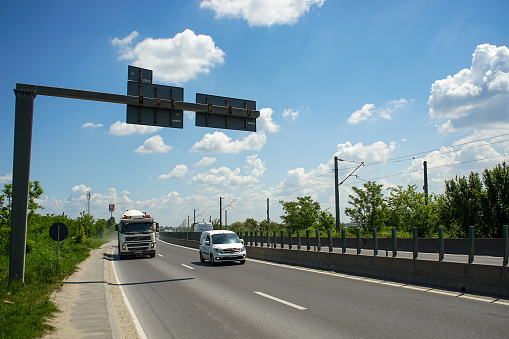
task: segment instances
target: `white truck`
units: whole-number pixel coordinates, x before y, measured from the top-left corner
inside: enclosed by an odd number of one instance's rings
[[[118,253],[121,260],[129,256],[148,255],[151,257],[155,257],[156,251],[156,224],[151,216],[138,210],[127,210],[123,216],[120,222],[116,227],[118,234]]]

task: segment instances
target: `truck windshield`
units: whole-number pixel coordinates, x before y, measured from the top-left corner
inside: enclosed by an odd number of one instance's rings
[[[151,223],[122,223],[120,229],[121,233],[140,232],[152,232],[153,230],[153,224]]]
[[[214,234],[216,235],[212,235],[212,243],[215,244],[223,244],[238,243],[240,242],[238,236],[235,234]]]

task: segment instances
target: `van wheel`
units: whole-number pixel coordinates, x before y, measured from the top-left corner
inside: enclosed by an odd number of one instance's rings
[[[211,253],[210,255],[210,261],[211,265],[215,265],[216,263],[214,259],[214,257]]]
[[[205,258],[204,260],[203,255],[201,251],[199,253],[200,258],[200,262],[203,263],[205,262]]]
[[[240,260],[240,264],[245,264],[246,260],[244,259],[242,260]]]

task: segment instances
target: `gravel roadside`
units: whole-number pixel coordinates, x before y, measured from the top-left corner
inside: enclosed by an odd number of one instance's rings
[[[52,294],[51,299],[61,312],[56,313],[54,318],[49,319],[47,323],[55,328],[54,332],[47,334],[44,338],[48,339],[89,338],[95,337],[106,338],[143,338],[138,332],[125,300],[124,295],[113,268],[113,261],[117,258],[112,255],[117,241],[113,241],[104,245],[100,248],[91,250],[90,256],[86,260],[79,264],[76,272],[63,282],[63,286]]]

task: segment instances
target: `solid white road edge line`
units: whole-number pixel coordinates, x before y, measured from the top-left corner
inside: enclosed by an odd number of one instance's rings
[[[194,268],[185,264],[182,264],[180,265],[189,269],[194,270]]]
[[[258,291],[254,291],[254,293],[264,297],[272,300],[283,304],[297,309],[300,310],[306,310],[307,308],[297,305],[281,299],[275,297]]]
[[[125,303],[130,313],[134,323],[139,336],[143,339],[147,339],[147,337],[132,308],[126,296],[123,288],[119,281],[116,271],[114,262],[112,262],[113,270],[115,281],[115,282],[119,287]]]

